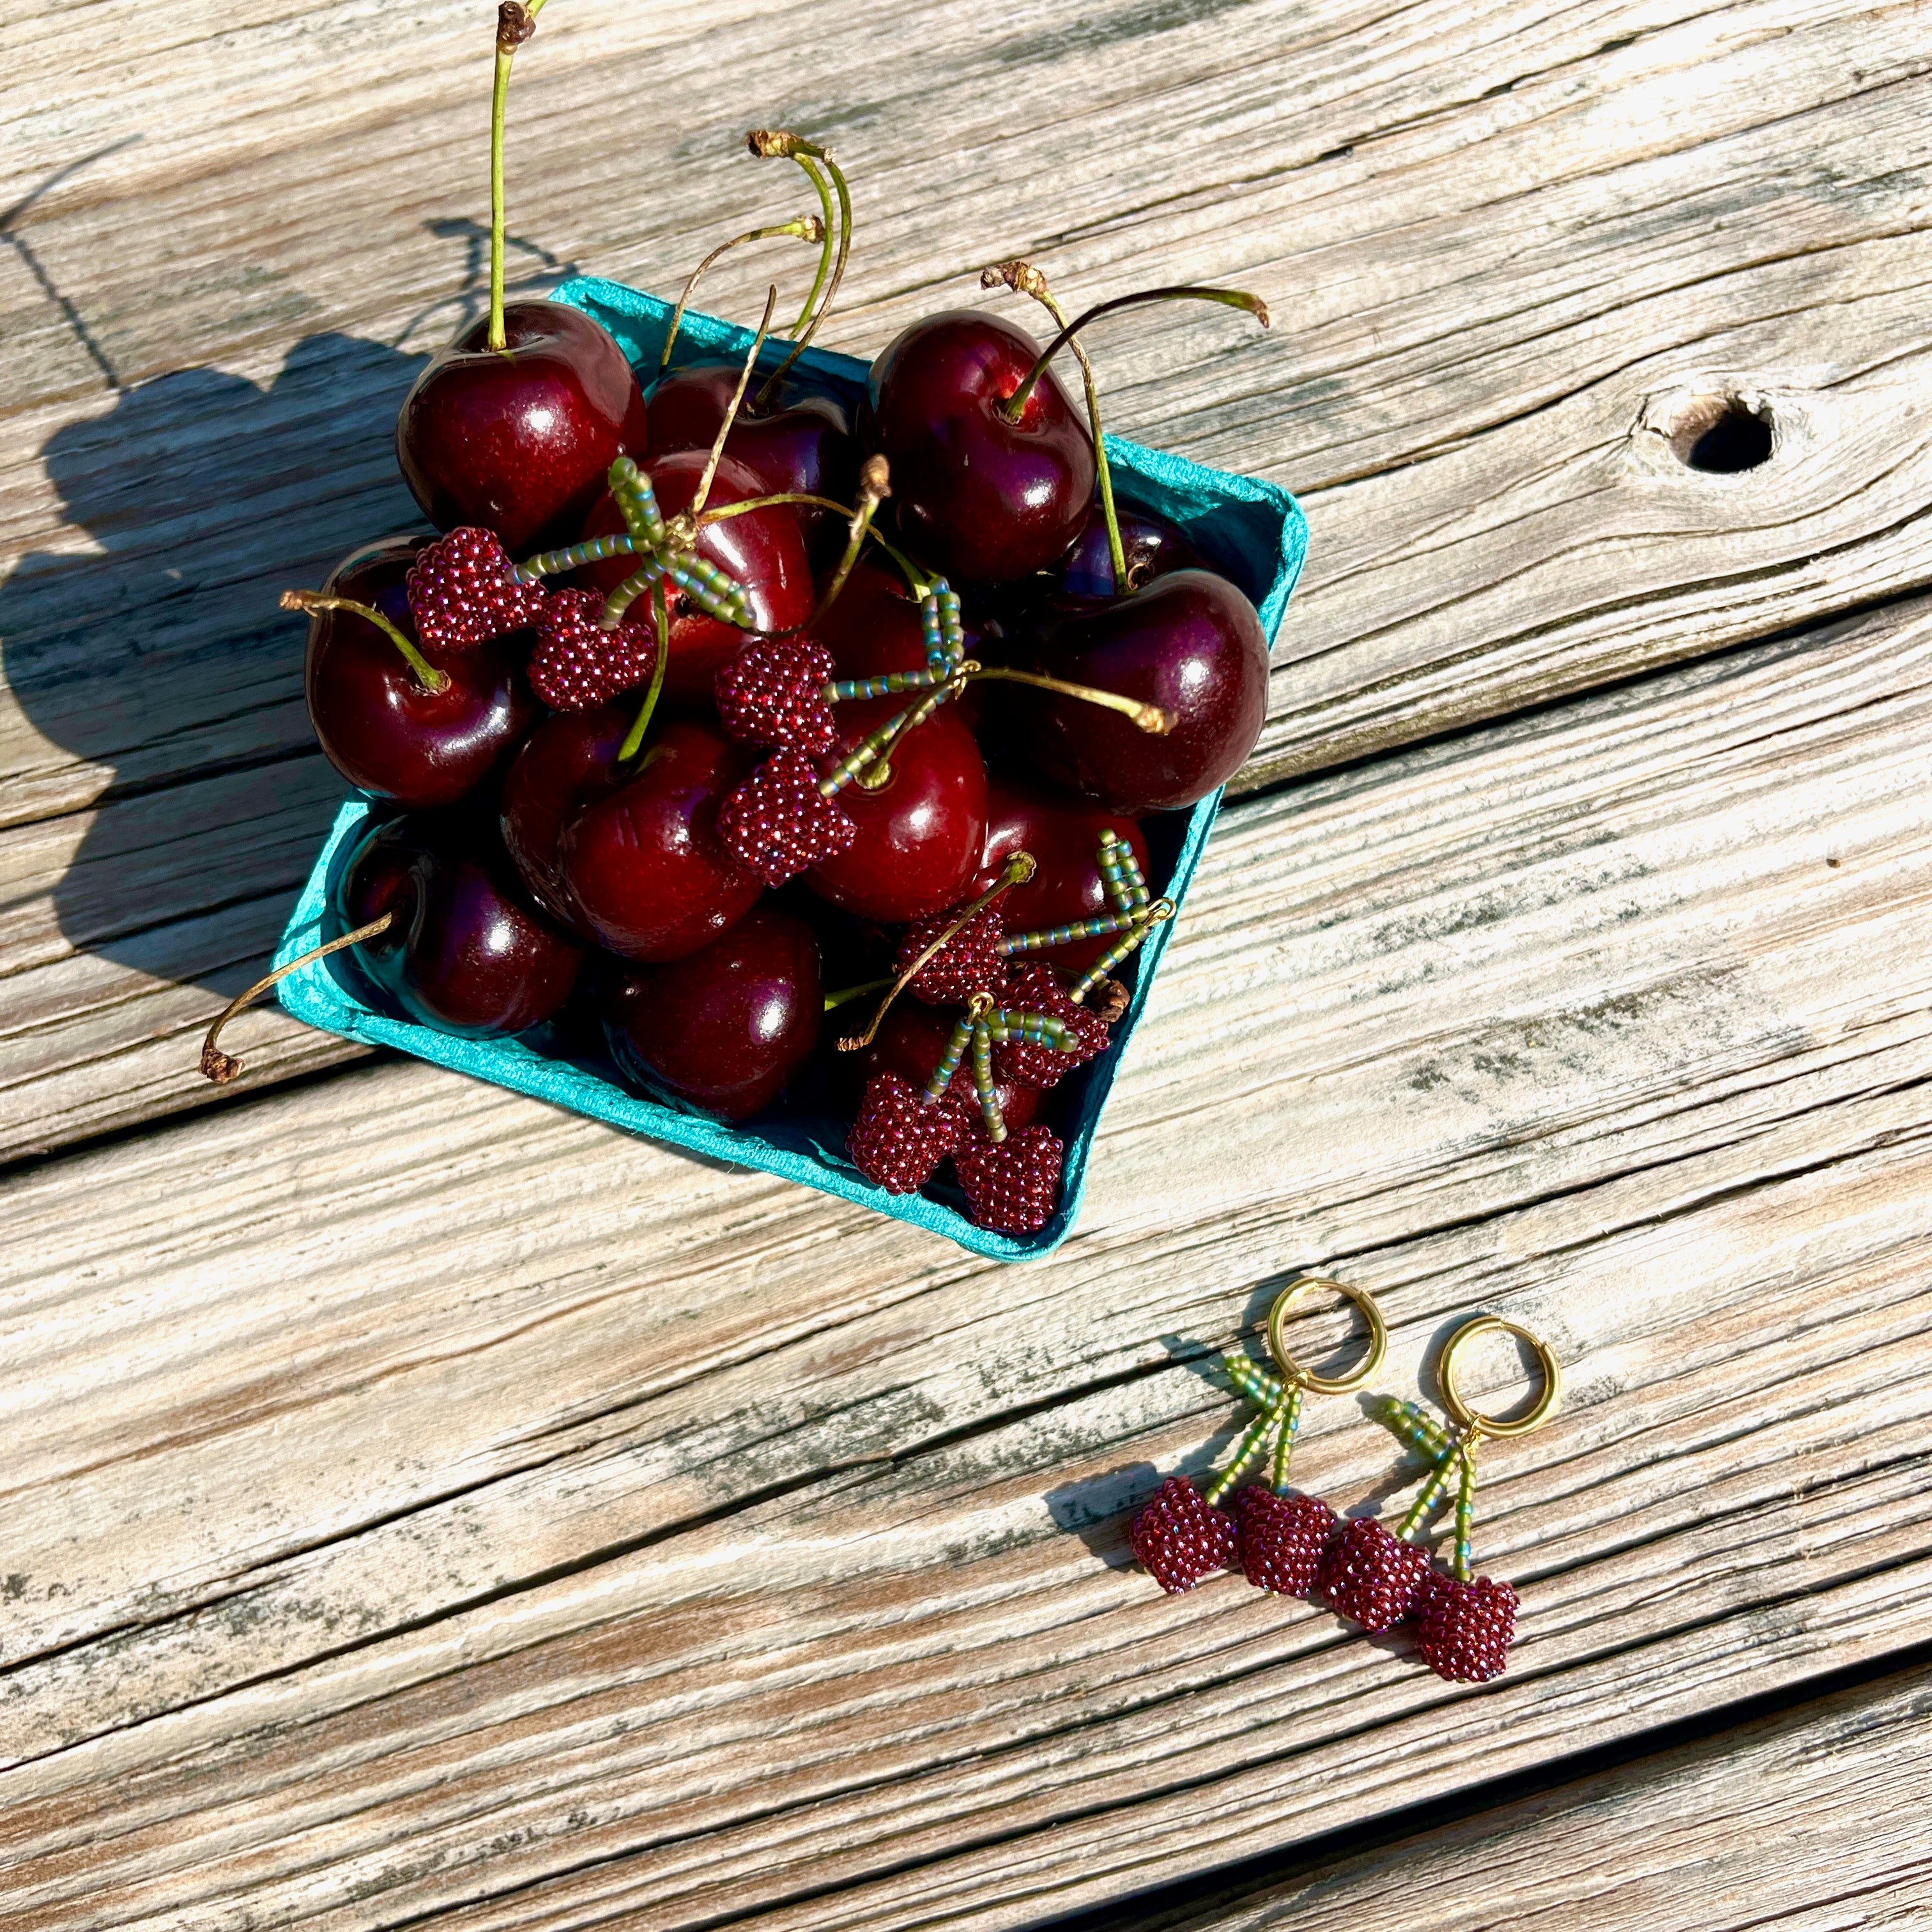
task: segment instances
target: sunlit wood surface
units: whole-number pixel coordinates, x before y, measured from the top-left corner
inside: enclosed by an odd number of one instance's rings
[[[745,156],[746,125],[791,124],[830,141],[855,178],[858,243],[830,345],[862,354],[1021,251],[1076,301],[1192,278],[1260,290],[1273,332],[1200,308],[1149,312],[1094,340],[1111,428],[1297,490],[1312,532],[1309,572],[1276,646],[1271,719],[1204,864],[1104,1126],[1080,1232],[1054,1258],[1015,1270],[779,1182],[715,1168],[427,1066],[364,1054],[266,1009],[232,1030],[249,1072],[218,1100],[194,1072],[200,1029],[263,964],[344,788],[313,747],[282,587],[413,514],[388,445],[411,374],[479,301],[491,10],[486,4],[100,0],[13,22],[0,124],[0,1922],[12,1928],[639,1929],[1094,1926],[1908,1927],[1928,1912],[1924,1652],[1932,1631],[1932,44],[1923,7],[1120,0],[1000,7],[555,2],[518,64],[510,146],[513,274],[532,290],[577,268],[669,290],[716,238],[800,206],[795,176]],[[1412,1394],[1454,1318],[1490,1308],[1549,1336],[1568,1375],[1558,1419],[1487,1458],[1478,1556],[1525,1596],[1511,1671],[1477,1691],[1233,1578],[1170,1601],[1126,1562],[1124,1516],[1162,1473],[1206,1467],[1238,1417],[1211,1365],[1306,1264],[1374,1288],[1392,1328],[1384,1386]],[[1342,1507],[1398,1496],[1415,1476],[1352,1400],[1311,1402],[1300,1473]],[[1772,426],[1768,459],[1734,474],[1687,462],[1699,426],[1728,406]],[[745,314],[770,256],[717,271],[706,303]]]

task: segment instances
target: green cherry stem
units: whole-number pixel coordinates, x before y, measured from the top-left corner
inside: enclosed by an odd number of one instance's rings
[[[832,265],[836,226],[830,189],[824,172],[812,157],[796,154],[794,158],[812,184],[820,202],[820,214],[818,224],[820,251],[815,276],[790,333],[795,338],[805,328],[821,296]]]
[[[1001,680],[1022,683],[1100,706],[1126,716],[1142,730],[1152,735],[1164,735],[1172,729],[1172,717],[1160,706],[1137,700],[1118,693],[1070,682],[1048,676],[1002,666],[982,666],[969,658],[958,668],[974,680]]]
[[[501,353],[507,349],[504,316],[504,254],[506,225],[503,158],[506,101],[512,64],[516,50],[531,37],[544,0],[505,0],[499,8],[496,32],[490,136],[490,304],[487,341],[490,350]]]
[[[742,245],[764,240],[789,238],[820,244],[825,238],[825,225],[818,216],[806,214],[786,223],[754,229],[719,244],[698,263],[683,286],[673,315],[658,365],[660,374],[668,368],[688,305],[701,278],[723,255]]]
[[[1082,370],[1104,523],[1107,532],[1113,581],[1117,594],[1124,594],[1129,587],[1128,572],[1100,414],[1096,379],[1085,347],[1076,334],[1068,344]],[[1046,308],[1058,327],[1064,329],[1069,320],[1064,308],[1052,292],[1043,273],[1031,263],[1014,259],[983,271],[980,279],[982,289],[1000,286],[1030,296]]]
[[[780,382],[807,347],[833,303],[849,257],[852,231],[852,210],[848,186],[842,170],[824,147],[784,130],[758,129],[747,134],[747,146],[752,153],[760,157],[790,158],[803,166],[808,160],[818,163],[830,178],[838,202],[838,242],[833,266],[823,296],[809,321],[801,328],[786,358],[765,382],[753,405],[754,413],[769,407]]]
[[[843,988],[824,996],[822,1010],[830,1012],[854,1000],[884,989],[892,983],[890,976],[886,976]]]
[[[746,356],[731,402],[724,416],[688,512],[694,532],[696,520],[703,514],[715,476],[757,361],[768,334],[777,297],[776,284],[770,285],[764,311]]]
[[[885,1015],[898,994],[970,920],[994,902],[1014,886],[1030,880],[1037,868],[1033,856],[1023,850],[1012,854],[994,885],[960,912],[890,983],[890,988],[862,1035],[838,1040],[838,1052],[859,1051],[872,1042]]]
[[[1260,298],[1242,291],[1187,285],[1173,285],[1142,291],[1098,304],[1066,326],[1041,355],[1011,398],[998,406],[1000,413],[1010,422],[1018,422],[1034,389],[1058,351],[1080,331],[1103,316],[1128,308],[1177,299],[1202,299],[1240,309],[1256,316],[1264,328],[1270,324],[1268,310]]]
[[[280,608],[312,614],[324,610],[339,610],[358,616],[382,632],[400,651],[422,688],[428,695],[439,694],[450,686],[449,675],[428,663],[418,649],[389,619],[368,604],[305,590],[290,590],[282,592],[279,601]]]
[[[669,628],[668,603],[662,578],[652,586],[651,597],[657,632],[657,647],[651,681],[641,707],[616,755],[616,764],[622,765],[636,754],[642,744],[663,687],[669,653]]]

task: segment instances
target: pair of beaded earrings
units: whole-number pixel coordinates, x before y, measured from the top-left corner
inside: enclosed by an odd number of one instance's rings
[[[1277,1375],[1240,1354],[1223,1364],[1236,1389],[1256,1412],[1228,1463],[1202,1490],[1184,1477],[1169,1478],[1134,1520],[1130,1538],[1136,1557],[1166,1592],[1180,1594],[1217,1570],[1238,1568],[1257,1588],[1304,1598],[1318,1592],[1342,1616],[1378,1634],[1413,1617],[1420,1655],[1441,1677],[1479,1683],[1502,1673],[1514,1633],[1519,1598],[1509,1584],[1471,1575],[1470,1546],[1478,1448],[1482,1439],[1526,1436],[1548,1418],[1559,1397],[1560,1367],[1548,1346],[1517,1325],[1491,1315],[1478,1316],[1458,1328],[1444,1346],[1437,1367],[1449,1425],[1446,1428],[1414,1402],[1388,1400],[1376,1418],[1432,1466],[1422,1488],[1394,1533],[1374,1516],[1342,1520],[1321,1498],[1288,1489],[1288,1470],[1306,1394],[1344,1394],[1361,1386],[1381,1363],[1387,1339],[1382,1312],[1367,1292],[1310,1275],[1294,1280],[1275,1298],[1266,1328]],[[1516,1337],[1535,1353],[1542,1374],[1543,1391],[1527,1414],[1508,1420],[1480,1414],[1464,1400],[1456,1382],[1457,1356],[1477,1336],[1497,1331]],[[1317,1289],[1332,1290],[1355,1305],[1369,1324],[1367,1353],[1351,1373],[1336,1378],[1319,1377],[1296,1363],[1284,1345],[1282,1328],[1294,1302]],[[1445,1574],[1413,1541],[1455,1484],[1455,1537],[1451,1565]],[[1235,1488],[1273,1436],[1269,1483]]]

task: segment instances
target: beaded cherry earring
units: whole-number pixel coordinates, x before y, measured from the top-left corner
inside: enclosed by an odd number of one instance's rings
[[[1378,1419],[1434,1466],[1394,1533],[1372,1516],[1352,1520],[1327,1552],[1319,1580],[1321,1590],[1338,1612],[1374,1631],[1383,1631],[1412,1615],[1418,1619],[1418,1651],[1436,1674],[1455,1681],[1482,1682],[1502,1673],[1514,1636],[1519,1600],[1510,1585],[1471,1575],[1470,1545],[1477,1451],[1482,1438],[1508,1438],[1526,1435],[1548,1418],[1560,1394],[1560,1366],[1549,1346],[1515,1324],[1485,1314],[1463,1324],[1444,1344],[1438,1369],[1450,1427],[1446,1430],[1414,1402],[1390,1401]],[[1537,1356],[1544,1386],[1529,1412],[1510,1420],[1489,1417],[1469,1407],[1456,1381],[1457,1354],[1480,1334],[1496,1332],[1514,1336]],[[1455,1541],[1450,1569],[1444,1574],[1412,1540],[1444,1498],[1452,1479],[1456,1483]]]
[[[1306,1393],[1342,1394],[1360,1386],[1378,1366],[1386,1346],[1386,1330],[1379,1309],[1368,1292],[1323,1277],[1304,1275],[1282,1291],[1271,1306],[1267,1329],[1269,1349],[1280,1372],[1276,1376],[1243,1354],[1226,1358],[1223,1368],[1256,1414],[1238,1442],[1230,1462],[1202,1492],[1187,1478],[1170,1477],[1134,1519],[1130,1539],[1136,1557],[1165,1590],[1179,1594],[1216,1570],[1238,1568],[1258,1587],[1279,1594],[1306,1596],[1314,1586],[1339,1518],[1322,1498],[1288,1490],[1288,1471]],[[1364,1359],[1346,1376],[1324,1378],[1300,1366],[1286,1350],[1282,1330],[1292,1305],[1304,1294],[1323,1288],[1340,1294],[1360,1310],[1369,1325],[1369,1342]],[[1238,1492],[1230,1513],[1217,1507],[1264,1449],[1271,1433],[1274,1438],[1270,1484],[1252,1484]]]

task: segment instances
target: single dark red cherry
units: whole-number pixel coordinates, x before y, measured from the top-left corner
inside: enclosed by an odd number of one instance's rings
[[[1003,772],[990,775],[986,838],[979,872],[964,895],[968,898],[992,888],[1007,860],[1022,849],[1034,856],[1036,869],[1030,880],[1012,887],[998,902],[1001,922],[1008,932],[1044,931],[1112,914],[1096,861],[1100,834],[1108,830],[1130,847],[1151,887],[1158,890],[1144,838],[1134,819]],[[1083,971],[1118,941],[1111,934],[1027,954],[1076,974]]]
[[[985,765],[970,729],[949,704],[910,730],[890,749],[887,779],[874,790],[854,782],[838,791],[836,802],[857,826],[856,835],[843,850],[814,866],[805,878],[813,892],[851,914],[887,923],[908,922],[956,903],[978,864],[984,841],[987,798]],[[910,700],[896,697],[839,704],[835,715],[840,733],[836,754],[842,756],[866,735],[902,711]]]
[[[725,453],[755,475],[763,494],[800,493],[850,503],[856,490],[859,459],[848,410],[838,398],[788,377],[770,406],[756,408],[764,379],[754,375],[726,440]],[[672,369],[656,384],[648,399],[650,443],[654,455],[711,448],[738,386],[742,363],[698,362]],[[800,519],[808,535],[820,525],[842,530],[842,520],[834,512],[806,510]]]
[[[1096,474],[1092,443],[1084,423],[1052,370],[1041,376],[1014,423],[1000,412],[1038,361],[1041,346],[1026,332],[991,314],[950,310],[916,322],[901,334],[872,364],[859,428],[862,446],[888,459],[898,526],[915,554],[958,584],[989,585],[1012,581],[1054,565],[1078,536],[1093,503]]]
[[[818,944],[805,922],[767,904],[755,907],[724,934],[672,964],[614,972],[601,1001],[608,1045],[621,1070],[647,1084],[653,1081],[693,1105],[730,1120],[748,1119],[775,1100],[791,1072],[812,1052],[818,1036],[824,1000]]]
[[[757,877],[737,862],[718,837],[716,823],[718,805],[748,774],[754,754],[725,739],[713,724],[684,718],[657,730],[632,776],[578,808],[565,821],[558,845],[560,866],[571,902],[604,946],[625,958],[654,964],[681,958],[724,933],[749,910],[763,890]]]
[[[410,390],[398,419],[396,454],[404,479],[425,513],[443,530],[472,524],[495,530],[514,559],[575,537],[580,522],[604,490],[608,466],[621,454],[641,461],[646,449],[646,414],[640,388],[621,347],[598,324],[578,310],[548,301],[523,301],[505,307],[506,350],[494,352],[487,346],[488,317],[480,318],[430,360]]]
[[[917,674],[928,668],[921,610],[898,568],[868,554],[855,566],[832,604],[813,622],[812,635],[832,656],[838,679],[856,680],[895,674]],[[988,686],[975,682],[948,704],[976,733],[984,713]],[[982,636],[969,624],[965,631],[965,655],[974,658],[981,655]]]
[[[1266,714],[1268,680],[1268,648],[1255,608],[1233,584],[1213,572],[1188,569],[1160,578],[1143,590],[1059,616],[1037,634],[1030,658],[1036,668],[1066,680],[1108,690],[1166,710],[1173,722],[1166,735],[1152,735],[1114,711],[1065,697],[1026,690],[1018,699],[1036,764],[1047,776],[1130,815],[1190,806],[1227,782],[1252,752]]]
[[[1142,588],[1157,578],[1180,570],[1207,567],[1204,560],[1180,526],[1152,512],[1117,500],[1116,508],[1126,571],[1126,583],[1116,586],[1104,514],[1097,503],[1090,512],[1072,548],[1052,574],[1052,590],[1058,595],[1086,598],[1106,598]]]
[[[350,930],[392,914],[390,927],[350,948],[363,973],[413,1018],[445,1032],[472,1037],[518,1034],[550,1018],[561,1009],[576,982],[584,949],[550,919],[526,902],[484,821],[468,814],[411,814],[386,821],[364,838],[342,874],[338,891],[338,916]]]
[[[797,515],[790,506],[777,506],[701,526],[696,554],[734,578],[747,592],[752,623],[744,628],[709,615],[674,592],[670,600],[670,650],[664,688],[666,698],[682,703],[709,703],[717,671],[734,658],[754,632],[789,629],[810,615],[815,596],[808,556]],[[662,514],[668,518],[690,507],[707,460],[708,452],[686,449],[644,466]],[[710,508],[770,494],[752,471],[728,457],[721,460],[706,500]],[[580,572],[579,580],[608,593],[636,568],[634,559],[619,555]],[[626,527],[621,509],[607,493],[590,512],[581,530],[585,538],[620,534]],[[641,604],[632,614],[648,613]]]
[[[587,939],[596,937],[572,899],[558,850],[564,824],[583,806],[609,794],[622,781],[614,762],[634,721],[634,700],[581,712],[553,715],[537,726],[512,761],[504,779],[501,799],[501,831],[504,846],[532,898],[545,910]]]
[[[538,709],[517,668],[518,640],[496,638],[476,650],[440,652],[421,646],[425,659],[448,681],[441,691],[430,692],[389,638],[365,618],[349,610],[320,609],[310,614],[304,684],[311,722],[326,757],[357,789],[412,808],[452,806],[478,787],[526,730]],[[427,538],[394,537],[352,554],[330,576],[324,593],[364,604],[379,611],[414,641],[404,583],[412,560]]]

